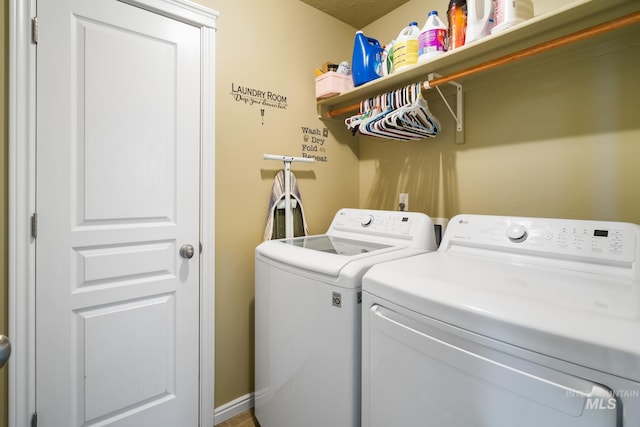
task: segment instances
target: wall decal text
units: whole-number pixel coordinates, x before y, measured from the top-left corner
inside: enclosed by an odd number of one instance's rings
[[[303,136],[303,142],[301,145],[301,157],[306,158],[314,158],[316,162],[328,162],[325,144],[329,135],[328,127],[321,130],[316,128],[305,127],[301,127]]]

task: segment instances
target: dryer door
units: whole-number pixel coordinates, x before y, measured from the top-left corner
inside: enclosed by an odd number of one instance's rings
[[[454,427],[484,426],[489,427],[594,427],[617,426],[618,406],[615,396],[610,389],[574,376],[563,373],[495,349],[463,337],[462,330],[410,312],[405,315],[378,305],[368,303],[369,295],[365,293],[364,307],[371,307],[364,315],[363,330],[363,426],[387,427],[391,425],[416,426],[428,425]]]

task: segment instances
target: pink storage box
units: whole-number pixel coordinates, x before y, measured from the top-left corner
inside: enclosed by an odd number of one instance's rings
[[[353,80],[351,75],[345,75],[330,71],[318,76],[315,81],[316,83],[316,99],[322,99],[327,98],[346,92],[354,87]]]

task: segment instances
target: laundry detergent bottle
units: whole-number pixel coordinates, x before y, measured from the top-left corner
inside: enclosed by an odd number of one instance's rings
[[[423,62],[431,58],[444,54],[446,51],[446,47],[447,27],[444,23],[438,16],[438,12],[434,10],[429,13],[425,24],[418,39],[418,51],[419,53],[418,62]]]
[[[377,79],[383,75],[382,68],[382,57],[383,49],[379,42],[375,39],[365,36],[361,30],[356,33],[352,58],[352,73],[354,86],[359,86],[370,81]]]
[[[493,0],[467,0],[467,23],[465,37],[465,44],[467,44],[480,39],[489,35],[491,30],[490,25],[490,21],[493,17],[494,7]]]
[[[495,26],[491,31],[492,34],[501,32],[527,20],[532,18],[534,15],[534,6],[532,0],[496,0],[495,5]]]
[[[449,37],[448,50],[453,50],[462,46],[465,44],[465,37],[467,21],[467,4],[466,0],[450,0],[449,6],[447,12],[449,27]]]
[[[408,65],[412,65],[418,63],[418,39],[420,32],[417,22],[412,22],[401,31],[395,41],[393,59],[393,66],[394,70],[397,70]]]

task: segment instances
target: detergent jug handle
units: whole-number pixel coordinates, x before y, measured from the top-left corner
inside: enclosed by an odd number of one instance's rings
[[[371,44],[375,46],[380,46],[380,45],[379,41],[373,38],[367,37],[365,37],[367,41]]]

